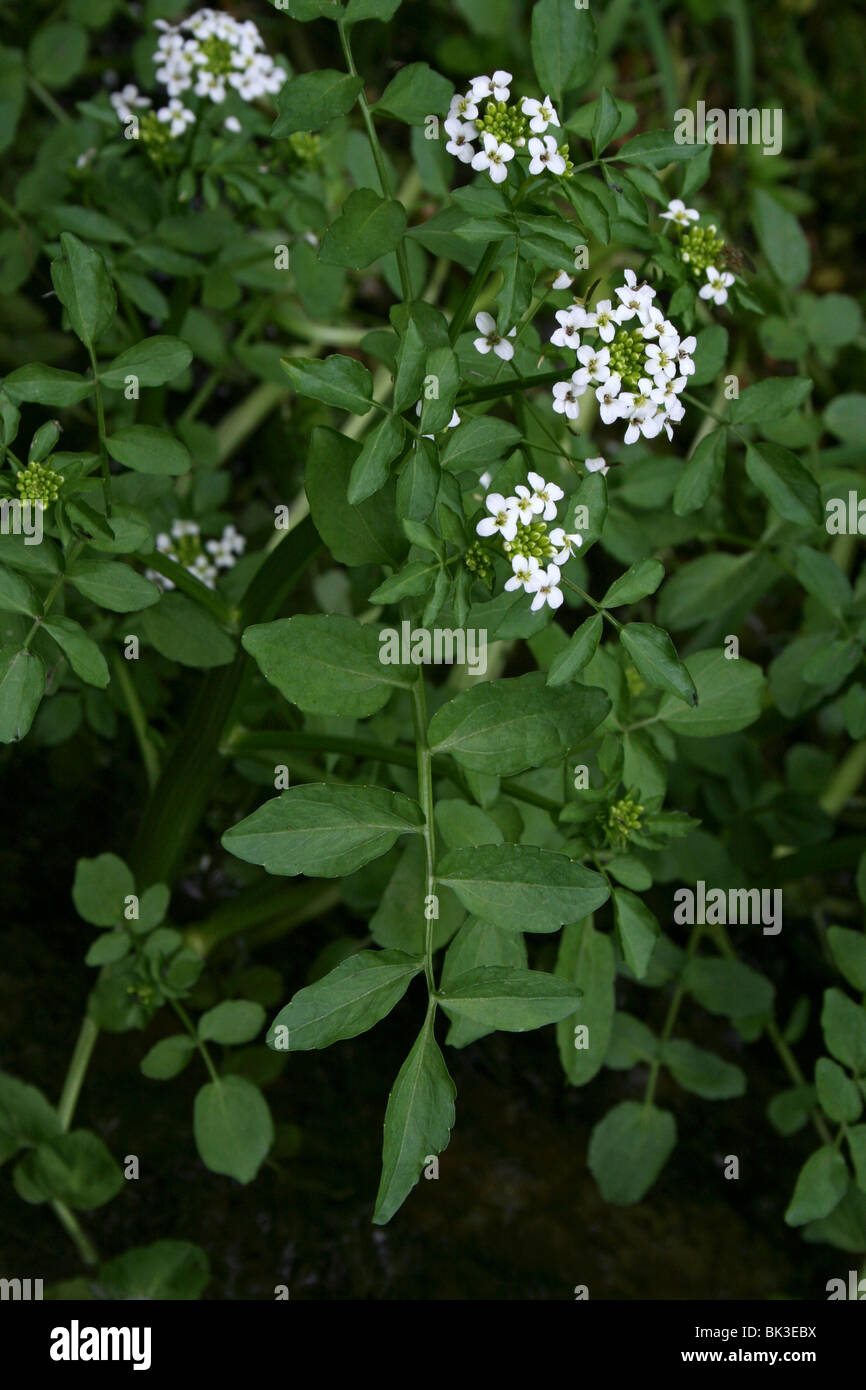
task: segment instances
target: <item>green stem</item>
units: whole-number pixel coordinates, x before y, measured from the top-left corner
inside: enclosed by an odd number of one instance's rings
[[[660,1037],[660,1044],[666,1043],[671,1037],[686,989],[683,971],[676,986],[668,1008]],[[652,1103],[662,1062],[660,1055],[652,1060],[648,1079],[644,1104],[647,1110]],[[687,958],[691,958],[697,948],[704,929],[704,923],[695,923],[690,934],[686,950]]]
[[[199,1036],[196,1028],[187,1012],[177,999],[171,999],[171,1005],[192,1039],[200,1053],[213,1082],[219,1086],[220,1079],[205,1043]]]
[[[84,1016],[79,1033],[68,1067],[57,1109],[62,1131],[67,1132],[70,1128],[76,1105],[99,1032],[98,1025],[88,1016]]]
[[[70,118],[65,111],[40,81],[31,75],[28,79],[28,85],[33,93],[60,123],[68,123]]]
[[[35,618],[23,644],[24,650],[28,650],[36,633],[50,611],[56,598],[66,579],[66,570],[58,575],[43,601],[43,610],[41,615]],[[84,547],[84,541],[78,541],[72,546],[66,559],[66,566],[67,570],[74,562]]]
[[[106,511],[106,515],[110,520],[112,507],[110,466],[106,442],[107,436],[104,409],[104,404],[96,357],[93,347],[89,345],[88,350],[93,374],[99,442],[99,451],[103,482],[103,489]]]
[[[58,1219],[72,1240],[83,1263],[88,1266],[93,1267],[99,1264],[99,1258],[96,1248],[81,1226],[74,1214],[64,1202],[57,1200],[52,1200],[50,1204]]]
[[[112,666],[125,700],[129,716],[142,758],[149,790],[152,793],[158,781],[160,770],[159,758],[151,740],[149,726],[146,716],[130,673],[128,662],[118,652],[112,652]]]
[[[819,801],[823,810],[832,816],[836,817],[857,790],[866,774],[866,741],[861,741],[850,750],[836,771],[829,786]]]
[[[434,919],[430,911],[435,893],[435,838],[432,760],[427,739],[427,717],[425,684],[422,670],[412,689],[413,726],[416,744],[418,784],[418,796],[425,820],[423,833],[425,846],[426,872],[424,966],[431,1004],[435,998],[436,989],[433,966],[433,947]]]
[[[584,601],[605,618],[619,631],[623,626],[615,616],[600,603],[596,601],[584,590],[570,580],[562,576],[561,582],[578,594]]]
[[[187,570],[183,565],[159,551],[153,551],[143,559],[149,567],[172,581],[175,587],[184,592],[212,614],[220,624],[233,631],[237,631],[239,612],[227,604],[219,594]]]

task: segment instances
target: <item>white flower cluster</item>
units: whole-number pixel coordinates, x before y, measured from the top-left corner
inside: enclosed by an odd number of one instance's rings
[[[632,269],[624,272],[625,283],[614,290],[618,304],[606,299],[590,312],[579,301],[555,314],[558,325],[550,340],[554,346],[574,349],[579,364],[568,380],[553,386],[553,410],[573,420],[579,418],[579,398],[593,387],[604,424],[626,420],[625,444],[633,444],[639,437],[654,438],[664,429],[670,440],[673,434],[672,425],[683,419],[685,411],[679,397],[695,369],[692,355],[697,342],[693,335],[682,340],[677,329],[653,303],[655,291],[645,283],[639,285]],[[599,340],[592,344],[581,342],[581,335],[590,332]]]
[[[153,22],[161,32],[154,60],[157,65],[157,79],[165,85],[170,97],[179,97],[192,87],[196,96],[209,98],[216,103],[223,102],[230,87],[246,102],[251,102],[266,94],[273,94],[280,90],[288,74],[264,51],[264,42],[256,25],[251,21],[240,22],[229,14],[204,8],[174,26],[161,19]]]
[[[698,210],[686,207],[683,201],[675,198],[669,202],[666,211],[660,214],[662,220],[668,221],[681,234],[680,255],[683,262],[695,270],[697,278],[704,274],[707,280],[698,291],[700,298],[720,306],[724,305],[728,298],[728,290],[735,282],[735,276],[726,270],[720,271],[711,261],[725,251],[724,243],[718,236],[715,224],[709,224],[705,229],[695,226],[699,221],[700,215]]]
[[[200,529],[197,523],[191,520],[177,519],[172,523],[171,532],[157,535],[155,545],[156,550],[174,560],[210,588],[214,588],[219,569],[231,568],[245,549],[246,542],[233,525],[227,525],[219,539],[211,539],[202,544]],[[148,569],[145,576],[166,591],[174,589],[173,581],[153,570]]]
[[[582,543],[580,534],[568,534],[559,526],[548,532],[547,523],[557,518],[557,503],[565,494],[555,483],[547,482],[537,473],[529,472],[527,484],[517,485],[513,497],[491,492],[485,499],[488,515],[478,522],[476,532],[482,539],[500,535],[504,551],[511,564],[512,574],[504,586],[507,591],[522,590],[532,596],[531,611],[537,611],[546,605],[556,609],[563,603],[563,594],[559,586],[562,567]]]
[[[547,171],[559,177],[567,173],[568,161],[554,136],[546,133],[550,126],[560,127],[559,117],[550,99],[523,98],[519,104],[509,104],[512,74],[498,69],[491,75],[472,78],[468,92],[453,98],[444,127],[449,139],[445,149],[463,163],[469,163],[475,171],[487,171],[493,183],[501,183],[507,178],[509,162],[513,160],[518,149],[526,146],[530,156],[529,173],[535,175]]]

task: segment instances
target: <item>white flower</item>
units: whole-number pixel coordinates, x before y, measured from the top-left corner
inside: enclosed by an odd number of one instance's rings
[[[567,534],[562,527],[552,529],[549,535],[549,539],[555,550],[554,560],[557,565],[563,565],[570,559],[575,550],[582,545],[582,537],[579,533]]]
[[[595,327],[604,342],[611,342],[621,321],[621,308],[614,309],[610,300],[608,299],[599,302],[595,310],[587,316],[587,326]]]
[[[604,424],[609,424],[621,417],[623,410],[623,402],[620,395],[621,387],[621,376],[617,373],[612,373],[604,383],[598,387],[595,393],[600,406],[600,415]]]
[[[539,560],[532,556],[528,557],[518,554],[511,557],[513,574],[506,582],[504,586],[506,591],[512,591],[522,588],[527,588],[539,569]]]
[[[539,474],[529,471],[528,480],[533,489],[533,501],[537,504],[537,509],[545,521],[553,520],[557,515],[556,502],[564,496],[563,491],[556,483],[546,482]]]
[[[677,375],[677,350],[679,343],[678,336],[663,335],[655,342],[648,342],[645,351],[646,369],[650,376],[657,380],[660,376],[664,378],[672,378]]]
[[[506,142],[499,143],[491,133],[485,132],[483,136],[484,149],[474,155],[471,161],[471,167],[477,171],[489,170],[491,180],[495,183],[502,183],[507,177],[507,162],[514,158],[514,148]]]
[[[607,474],[609,470],[609,466],[603,456],[597,456],[592,458],[587,458],[584,462],[585,468],[590,472],[600,472],[603,476]]]
[[[512,80],[512,74],[502,70],[496,70],[491,77],[485,76],[479,76],[472,79],[470,85],[470,92],[472,101],[477,103],[486,99],[492,99],[496,101],[507,101],[510,95],[510,84]]]
[[[233,116],[228,116],[224,122],[224,128],[233,134],[237,134],[241,132],[242,128],[241,124],[237,117]]]
[[[167,105],[157,111],[157,119],[163,124],[169,125],[169,131],[172,137],[182,136],[188,125],[194,124],[195,120],[194,112],[184,106],[179,98],[172,98]]]
[[[677,349],[678,370],[683,376],[688,376],[694,373],[695,365],[692,356],[696,347],[696,339],[693,335],[681,340]]]
[[[653,382],[646,378],[641,378],[638,383],[638,390],[633,393],[623,393],[619,398],[623,402],[622,417],[629,421],[624,441],[628,445],[633,444],[642,435],[648,438],[654,437],[662,430],[664,413],[658,414],[656,405],[652,398],[652,393],[655,388]]]
[[[537,611],[547,604],[553,609],[557,609],[563,602],[563,592],[557,587],[560,580],[560,568],[553,562],[545,569],[539,568],[532,576],[526,587],[527,592],[534,595],[530,611]]]
[[[528,149],[531,157],[529,167],[529,174],[536,175],[543,173],[546,169],[557,176],[564,173],[567,166],[564,157],[558,153],[556,138],[547,134],[543,138],[531,138],[528,143]]]
[[[530,130],[534,133],[540,134],[545,132],[550,123],[558,127],[560,123],[557,113],[550,100],[546,95],[543,102],[533,98],[523,98],[521,108],[524,115],[530,118]]]
[[[515,504],[516,513],[521,524],[525,526],[530,524],[535,516],[542,511],[544,503],[531,494],[527,486],[520,484],[515,489],[515,496],[512,500]]]
[[[477,534],[486,537],[491,536],[498,532],[507,541],[514,541],[517,529],[517,514],[515,498],[505,498],[502,494],[492,493],[487,496],[485,503],[490,514],[479,522],[476,528]]]
[[[124,123],[129,120],[136,108],[147,108],[151,106],[150,99],[140,94],[137,87],[133,84],[127,84],[118,92],[112,93],[109,98],[110,102],[114,108],[119,120]]]
[[[609,366],[610,354],[609,349],[605,347],[600,349],[584,345],[577,349],[577,357],[590,378],[600,383],[604,382],[610,377],[610,370]]]
[[[553,290],[563,290],[569,288],[573,282],[573,277],[569,276],[565,271],[560,271],[553,282],[552,287]]]
[[[447,152],[455,156],[463,163],[470,163],[475,153],[475,149],[471,142],[477,137],[477,130],[473,123],[468,121],[463,121],[456,117],[449,117],[444,123],[445,130],[450,138],[446,145]]]
[[[471,92],[464,95],[456,95],[452,98],[448,114],[449,119],[457,119],[462,122],[474,122],[478,115],[478,106],[471,96]]]
[[[728,299],[728,287],[734,283],[734,276],[728,272],[719,273],[713,266],[706,268],[707,284],[701,287],[698,296],[705,300],[711,300],[718,306],[723,305]]]
[[[553,409],[555,413],[565,414],[568,419],[577,419],[579,415],[578,397],[584,394],[585,388],[581,389],[577,387],[573,381],[569,381],[557,383],[553,385]]]
[[[687,208],[682,200],[675,198],[669,202],[667,210],[660,215],[663,220],[671,220],[681,226],[688,226],[689,222],[695,222],[700,218],[697,210]]]
[[[647,303],[639,309],[638,314],[641,325],[642,336],[646,339],[654,338],[663,333],[667,322],[661,310]]]
[[[628,269],[624,270],[625,285],[615,289],[615,294],[621,300],[620,323],[628,321],[645,306],[649,306],[656,292],[645,282],[638,286],[635,271]]]
[[[580,343],[579,329],[581,316],[578,311],[578,305],[573,305],[566,309],[556,311],[555,318],[560,327],[555,330],[551,336],[551,344],[555,346],[577,348]]]
[[[495,319],[489,314],[485,312],[479,312],[476,317],[476,327],[482,336],[474,340],[474,346],[478,352],[485,355],[492,350],[497,356],[506,361],[511,360],[514,354],[514,346],[507,340],[516,335],[516,327],[511,329],[505,339],[499,335]]]

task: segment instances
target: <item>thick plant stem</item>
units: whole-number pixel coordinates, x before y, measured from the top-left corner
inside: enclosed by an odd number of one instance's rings
[[[69,1064],[57,1110],[62,1131],[67,1132],[70,1127],[87,1068],[99,1033],[98,1025],[88,1015],[84,1016],[79,1033]]]
[[[111,654],[111,662],[114,673],[123,694],[132,727],[139,749],[147,780],[149,793],[152,793],[159,779],[160,769],[159,758],[150,737],[150,732],[147,720],[126,660],[117,651]]]
[[[426,871],[424,968],[431,1000],[435,997],[435,983],[433,967],[433,935],[434,929],[432,911],[435,895],[435,841],[432,760],[427,739],[427,721],[426,696],[423,672],[419,672],[419,676],[412,690],[413,724],[416,742],[419,802],[426,820],[423,832],[425,847]]]

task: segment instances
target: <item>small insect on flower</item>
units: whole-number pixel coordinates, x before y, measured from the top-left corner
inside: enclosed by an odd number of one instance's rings
[[[475,321],[476,327],[482,336],[474,340],[474,346],[479,353],[485,355],[492,350],[497,356],[506,361],[511,360],[514,354],[513,344],[508,340],[516,335],[516,327],[511,328],[505,338],[498,333],[495,319],[489,314],[482,311],[477,314]]]
[[[663,220],[670,220],[681,226],[688,226],[690,222],[696,222],[699,218],[699,212],[694,209],[687,208],[681,199],[675,198],[669,202],[667,210],[660,215]]]
[[[706,270],[707,283],[699,289],[699,297],[705,300],[712,300],[715,305],[720,306],[726,302],[728,297],[728,289],[734,282],[734,276],[728,272],[720,272],[713,266],[708,266]]]

